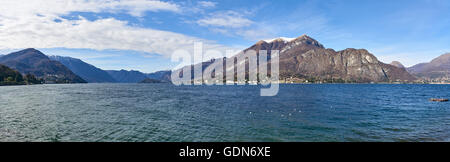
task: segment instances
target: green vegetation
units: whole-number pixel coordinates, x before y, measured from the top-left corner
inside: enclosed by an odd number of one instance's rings
[[[36,78],[34,75],[30,74],[26,74],[24,78],[25,83],[29,85],[34,84],[42,84],[43,80],[41,79]]]
[[[36,84],[40,84],[41,82],[41,80],[37,79],[34,75],[28,74],[24,76],[18,72],[6,66],[2,65],[0,65],[0,86],[9,85],[17,85]]]

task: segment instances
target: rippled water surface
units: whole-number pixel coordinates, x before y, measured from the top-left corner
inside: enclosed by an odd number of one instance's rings
[[[359,84],[281,85],[278,97],[259,97],[259,86],[176,86],[169,84],[73,84],[71,85],[45,85],[0,87],[0,141],[450,141],[450,103],[429,102],[428,98],[450,98],[450,85],[381,85]]]

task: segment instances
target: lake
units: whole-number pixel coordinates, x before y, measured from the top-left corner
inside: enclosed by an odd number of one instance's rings
[[[260,86],[175,86],[171,84],[67,84],[63,85],[0,86],[0,141],[120,141],[191,142],[242,141],[251,142],[268,141],[296,142],[305,141],[450,141],[450,103],[428,102],[429,98],[450,98],[450,85],[411,85],[377,84],[294,84],[280,85],[279,95],[272,97],[259,97]]]

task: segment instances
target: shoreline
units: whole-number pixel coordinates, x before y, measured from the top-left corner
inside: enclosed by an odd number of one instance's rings
[[[450,85],[450,83],[277,83],[280,85]],[[62,83],[60,84],[27,84],[7,85],[0,85],[0,87],[4,87],[23,86],[27,86],[46,85],[73,85],[82,84],[80,85],[89,84],[132,84],[143,85],[162,84],[172,84],[170,83],[145,83],[147,84],[139,83]],[[259,85],[263,85],[261,84],[247,84],[239,85],[237,83],[233,84],[230,84],[232,85],[243,86],[247,86],[252,85],[250,86]],[[226,84],[222,84],[225,86],[231,86],[227,84]],[[199,86],[204,86],[207,84],[203,84]],[[190,86],[188,85],[182,85],[185,86]],[[192,84],[194,86],[198,86],[193,84]]]

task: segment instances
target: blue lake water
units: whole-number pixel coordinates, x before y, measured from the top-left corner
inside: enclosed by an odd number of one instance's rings
[[[44,85],[0,87],[0,141],[168,141],[450,141],[450,103],[429,102],[428,98],[450,98],[450,85],[397,85],[363,84],[337,84],[281,85],[279,95],[272,97],[259,97],[260,86],[176,86],[169,84],[68,84],[66,85]]]

